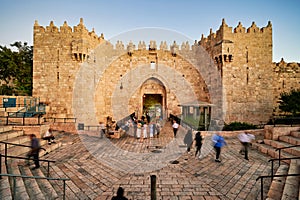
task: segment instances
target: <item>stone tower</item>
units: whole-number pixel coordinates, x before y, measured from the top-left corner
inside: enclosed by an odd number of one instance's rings
[[[226,106],[226,113],[225,122],[227,123],[235,121],[244,122],[248,122],[258,124],[262,121],[266,122],[272,114],[273,104],[273,75],[272,52],[272,26],[270,21],[266,27],[258,28],[254,22],[252,24],[247,30],[240,22],[234,30],[226,24],[224,18],[218,31],[214,34],[211,29],[209,36],[206,39],[203,35],[199,42],[209,53],[214,60],[221,74],[224,89]]]
[[[99,38],[95,33],[93,29],[90,33],[83,24],[83,19],[80,19],[80,23],[72,28],[65,23],[60,28],[56,27],[51,20],[50,25],[45,28],[39,25],[37,20],[34,25],[34,35],[33,39],[34,44],[33,55],[33,96],[39,96],[41,101],[49,105],[50,105],[47,111],[51,117],[54,113],[56,117],[73,117],[72,108],[72,100],[74,79],[81,63],[88,59],[90,51],[105,40],[102,34]]]

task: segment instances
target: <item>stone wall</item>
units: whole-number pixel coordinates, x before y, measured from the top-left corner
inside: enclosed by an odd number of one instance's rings
[[[287,90],[299,87],[299,64],[293,65],[285,64],[287,70],[282,70],[282,65],[272,63],[272,26],[270,21],[266,27],[258,28],[254,22],[247,30],[240,22],[234,30],[223,21],[216,33],[211,32],[207,38],[202,35],[202,39],[191,46],[186,42],[179,46],[175,42],[168,47],[163,41],[158,49],[155,41],[151,41],[148,49],[143,41],[136,46],[130,43],[126,47],[120,40],[114,45],[104,39],[103,34],[99,38],[93,30],[89,32],[85,27],[82,18],[79,24],[72,29],[66,22],[59,29],[52,21],[49,26],[43,27],[35,22],[34,29],[33,96],[40,97],[41,102],[47,103],[47,117],[76,117],[78,123],[87,123],[87,125],[94,125],[105,120],[107,116],[111,116],[115,119],[119,119],[137,110],[142,110],[142,95],[146,92],[144,83],[153,78],[164,86],[151,92],[164,92],[166,113],[180,114],[177,104],[196,100],[214,104],[213,113],[218,113],[212,118],[224,119],[225,123],[236,121],[258,124],[268,121],[275,109],[279,92],[276,88],[283,86]],[[291,73],[290,68],[295,70]]]
[[[272,26],[270,21],[266,27],[258,28],[254,22],[247,30],[240,22],[234,30],[223,21],[219,29],[216,33],[211,32],[207,38],[202,37],[199,43],[206,48],[214,60],[222,74],[222,79],[225,92],[226,112],[225,123],[236,121],[245,122],[256,124],[265,123],[269,120],[273,113],[274,103],[274,85],[277,81],[273,71],[274,65],[272,62]]]
[[[35,134],[37,138],[41,138],[46,132],[49,128],[51,126],[47,125],[32,125],[30,126],[13,126],[13,130],[21,130],[23,131],[25,135]]]
[[[300,89],[300,63],[286,63],[283,59],[278,63],[274,63],[273,73],[274,77],[274,81],[273,96],[274,97],[273,102],[274,114],[276,115],[283,114],[287,114],[281,112],[278,107],[279,105],[279,100],[281,93],[285,92],[289,92],[293,89]]]
[[[73,117],[72,108],[72,100],[74,79],[81,63],[88,59],[90,50],[94,48],[104,40],[103,34],[99,38],[94,31],[89,32],[85,27],[82,18],[79,24],[72,29],[66,22],[59,28],[55,26],[52,21],[46,28],[39,25],[37,20],[34,25],[34,34],[33,41],[34,39],[33,60],[33,96],[40,97],[41,102],[48,104],[50,109],[48,113],[57,117]]]
[[[272,125],[267,125],[264,127],[265,133],[265,137],[263,138],[273,140],[278,140],[280,136],[289,135],[291,131],[299,131],[300,129],[299,127],[284,126],[276,127]]]

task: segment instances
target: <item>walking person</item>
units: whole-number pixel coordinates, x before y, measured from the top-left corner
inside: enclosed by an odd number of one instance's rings
[[[184,143],[187,147],[187,151],[189,155],[190,153],[191,148],[193,141],[192,130],[188,130],[187,133],[184,138]]]
[[[30,134],[29,137],[30,137],[31,145],[31,149],[28,153],[27,156],[28,160],[27,163],[28,167],[30,165],[29,160],[32,156],[34,161],[35,167],[31,169],[33,169],[33,170],[38,168],[40,167],[39,160],[39,152],[41,148],[40,145],[39,141],[35,134]]]
[[[155,124],[152,122],[150,122],[149,127],[149,132],[150,138],[153,138],[154,136],[154,128]]]
[[[146,139],[147,139],[148,133],[148,125],[145,121],[145,124],[143,126],[143,138]]]
[[[240,153],[244,153],[244,158],[247,160],[249,160],[248,156],[248,152],[249,146],[251,142],[251,141],[255,139],[255,136],[254,135],[247,132],[243,132],[238,135],[238,139],[239,139],[243,147],[240,151]]]
[[[104,123],[102,122],[100,122],[100,138],[104,138],[102,137],[106,134],[105,133],[106,128]]]
[[[158,138],[161,130],[161,126],[158,120],[157,121],[155,125],[156,133],[157,138]]]
[[[217,132],[217,133],[213,135],[212,139],[215,151],[216,151],[216,155],[215,162],[221,162],[220,157],[221,152],[221,148],[225,145],[226,145],[225,139],[222,137],[220,132]]]
[[[202,141],[204,139],[202,138],[201,133],[202,132],[198,131],[195,136],[195,145],[196,149],[195,156],[196,157],[199,152],[199,158],[201,154]]]
[[[176,138],[177,130],[178,132],[179,124],[175,121],[177,120],[173,120],[173,125],[172,125],[174,136],[174,138]]]

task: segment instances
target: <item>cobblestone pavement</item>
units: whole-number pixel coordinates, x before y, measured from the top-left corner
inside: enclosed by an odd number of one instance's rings
[[[68,143],[54,153],[49,154],[47,158],[57,160],[57,163],[52,168],[52,174],[62,177],[69,177],[72,181],[67,184],[67,190],[77,191],[80,195],[76,198],[85,199],[110,199],[116,192],[120,185],[125,189],[125,196],[129,199],[150,199],[151,191],[151,183],[150,176],[156,175],[156,193],[157,199],[181,199],[185,200],[190,199],[201,199],[205,200],[222,199],[228,200],[235,199],[247,199],[251,200],[260,198],[260,181],[256,181],[257,176],[270,174],[271,166],[268,162],[269,157],[255,150],[249,152],[249,161],[245,160],[239,153],[240,145],[236,138],[226,138],[227,146],[222,149],[221,158],[222,162],[218,163],[214,161],[215,152],[204,145],[204,150],[207,154],[200,159],[194,156],[194,147],[189,155],[186,151],[186,147],[183,143],[184,131],[179,132],[178,137],[174,140],[172,132],[171,125],[166,124],[165,128],[162,132],[159,138],[140,140],[130,137],[126,137],[119,139],[110,140],[103,138],[102,139],[95,133],[89,133],[89,136],[82,132],[79,136],[73,135],[74,141]],[[264,185],[264,192],[267,192],[269,183],[267,179]],[[206,145],[210,147],[210,140],[205,140]]]

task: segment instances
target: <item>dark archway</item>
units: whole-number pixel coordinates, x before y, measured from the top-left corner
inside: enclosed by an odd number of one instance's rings
[[[162,94],[144,94],[143,97],[143,111],[144,113],[147,117],[147,121],[149,122],[152,120],[157,119],[161,119],[163,115],[163,108],[162,110],[163,102],[163,98]]]

